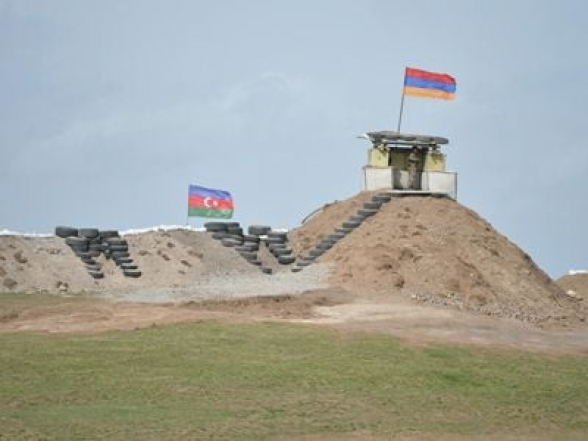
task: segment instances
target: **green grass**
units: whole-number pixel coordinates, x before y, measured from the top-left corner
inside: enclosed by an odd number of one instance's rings
[[[446,347],[413,348],[385,336],[342,335],[326,330],[283,324],[234,324],[203,322],[87,336],[50,336],[26,334],[0,334],[0,439],[270,439],[280,436],[358,433],[388,436],[393,434],[450,435],[533,433],[552,439],[566,439],[567,435],[588,434],[588,358],[558,357],[532,354]]]

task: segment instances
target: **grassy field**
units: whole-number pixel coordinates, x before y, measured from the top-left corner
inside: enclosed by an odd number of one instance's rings
[[[338,437],[350,433],[379,436],[413,435],[420,439],[434,439],[438,436],[466,436],[491,433],[499,440],[501,435],[530,434],[543,439],[583,439],[588,436],[588,359],[437,346],[422,348],[406,346],[389,337],[338,333],[327,330],[286,324],[237,324],[201,322],[124,332],[112,332],[87,336],[54,336],[23,334],[0,334],[0,439],[263,439],[307,435]]]

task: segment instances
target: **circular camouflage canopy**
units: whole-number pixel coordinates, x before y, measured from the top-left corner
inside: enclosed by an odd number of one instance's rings
[[[432,147],[432,146],[445,145],[449,143],[448,139],[442,137],[423,135],[409,134],[405,134],[393,131],[379,131],[375,132],[367,132],[360,137],[368,139],[374,144],[389,144],[413,146]]]

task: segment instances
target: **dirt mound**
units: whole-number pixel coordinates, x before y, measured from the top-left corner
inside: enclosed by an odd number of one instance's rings
[[[428,197],[394,197],[390,202],[383,204],[376,215],[370,216],[317,260],[332,263],[330,285],[343,287],[370,299],[384,301],[391,296],[400,295],[431,304],[454,307],[498,316],[511,317],[534,323],[584,320],[584,313],[578,303],[572,299],[535,264],[530,257],[475,213],[452,200]],[[373,193],[364,192],[348,200],[326,206],[291,234],[291,240],[299,255],[305,254],[316,242],[325,238],[373,197]]]
[[[355,297],[374,302],[386,302],[392,299],[411,300],[536,323],[555,322],[563,324],[585,319],[588,302],[566,292],[571,290],[586,298],[586,277],[564,278],[558,286],[521,250],[476,214],[453,200],[428,197],[394,197],[386,203],[374,192],[363,192],[350,199],[326,205],[290,234],[290,241],[296,253],[307,257],[300,267],[281,266],[264,248],[260,258],[273,260],[272,275],[262,274],[259,268],[249,263],[232,248],[225,247],[207,233],[181,229],[126,235],[131,258],[143,275],[138,278],[127,278],[116,264],[102,254],[96,259],[106,277],[96,280],[89,274],[81,259],[77,257],[60,237],[0,236],[0,291],[40,291],[70,293],[93,292],[104,298],[141,302],[186,302],[194,300],[236,298],[290,294],[331,286],[352,292]]]
[[[555,282],[566,291],[568,295],[579,300],[588,300],[588,273],[578,273],[574,274],[569,274],[562,277]]]
[[[131,289],[144,286],[159,287],[178,286],[194,282],[205,273],[216,272],[254,272],[255,270],[231,250],[226,249],[203,233],[179,230],[167,232],[153,232],[126,236],[133,259],[142,272],[142,277],[135,279],[125,277],[112,260],[107,260],[103,254],[95,260],[103,267],[105,279],[95,280],[89,276],[81,260],[77,258],[61,238],[47,237],[0,236],[0,274],[4,274],[3,279],[4,288],[11,288],[15,290],[35,290],[88,291],[106,289]],[[206,253],[207,259],[203,258]]]
[[[232,248],[225,247],[208,233],[177,229],[169,231],[157,231],[126,235],[131,257],[143,274],[138,278],[127,278],[113,261],[101,255],[96,259],[105,274],[103,279],[95,280],[90,276],[81,260],[77,257],[61,238],[53,237],[0,236],[0,291],[42,291],[68,293],[93,292],[117,299],[147,302],[169,302],[189,300],[193,298],[213,298],[252,295],[274,295],[282,293],[294,293],[323,286],[318,274],[296,275],[290,273],[289,269],[276,264],[274,275],[270,276],[261,273],[259,268],[249,263]]]

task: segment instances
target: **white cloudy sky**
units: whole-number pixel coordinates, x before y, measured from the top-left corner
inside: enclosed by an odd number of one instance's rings
[[[459,172],[459,201],[482,215],[529,254],[554,278],[573,268],[588,268],[587,214],[588,148],[584,130],[588,129],[588,49],[588,4],[581,0],[433,0],[288,0],[182,0],[0,0],[0,229],[49,232],[58,224],[124,228],[185,223],[188,183],[231,190],[237,204],[236,218],[246,224],[265,223],[282,227],[295,227],[305,215],[324,203],[351,196],[360,190],[361,168],[366,158],[366,143],[355,136],[365,131],[395,128],[405,65],[451,74],[459,81],[456,101],[407,99],[402,130],[449,137],[451,144],[447,149],[450,168]]]

